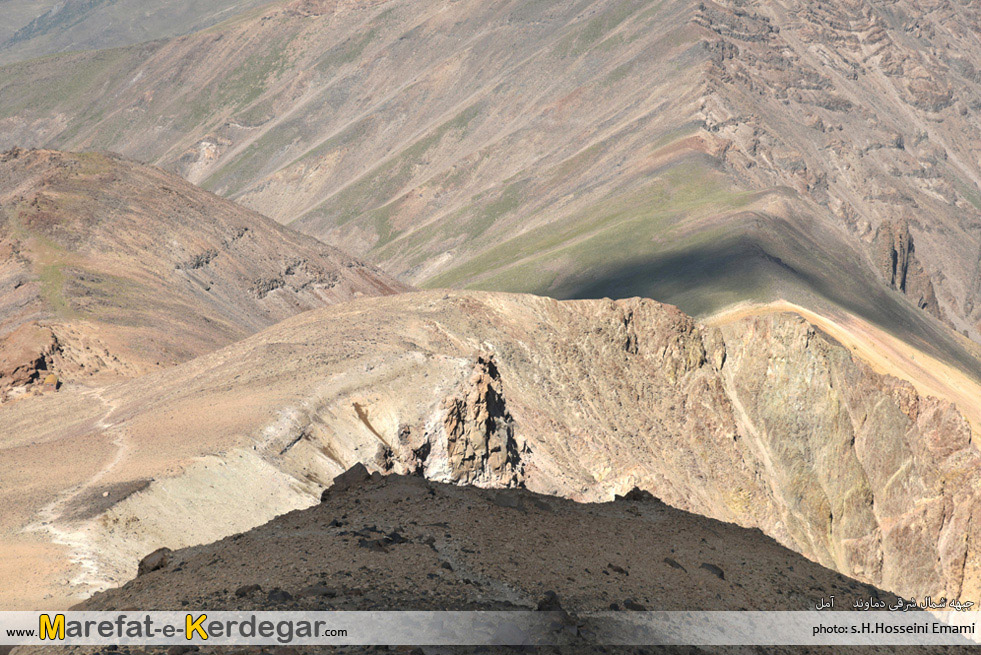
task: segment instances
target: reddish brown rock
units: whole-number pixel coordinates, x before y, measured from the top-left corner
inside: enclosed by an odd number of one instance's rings
[[[403,291],[409,288],[367,264],[215,196],[161,170],[102,153],[75,154],[46,150],[13,150],[0,159],[0,389],[25,384],[55,366],[63,382],[103,374],[129,377],[203,354],[299,312],[354,297]]]
[[[0,339],[0,391],[22,386],[38,381],[48,373],[52,359],[59,347],[58,341],[51,329],[34,323],[27,323]]]
[[[909,221],[885,222],[878,228],[874,242],[876,262],[882,275],[891,287],[905,294],[918,307],[939,318],[943,318],[938,302],[932,281],[925,272],[915,252],[915,244],[909,228]]]

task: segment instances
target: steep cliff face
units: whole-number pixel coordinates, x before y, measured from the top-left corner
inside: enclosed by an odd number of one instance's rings
[[[918,307],[938,318],[944,318],[939,306],[932,281],[926,273],[915,252],[915,245],[907,221],[882,223],[877,230],[873,242],[873,248],[875,261],[885,281],[893,288],[903,293]]]
[[[948,402],[919,396],[908,383],[878,375],[839,345],[802,320],[757,319],[728,328],[729,359],[725,371],[726,387],[737,409],[741,430],[751,440],[759,462],[765,463],[767,484],[779,510],[764,529],[817,561],[886,587],[920,595],[938,592],[949,597],[968,597],[980,591],[977,546],[977,486],[981,481],[981,460],[968,423]]]
[[[37,412],[33,400],[12,404],[0,417],[2,432],[30,435],[31,443],[11,453],[10,466],[76,440],[93,440],[111,461],[79,461],[69,478],[42,482],[31,503],[80,487],[43,520],[65,543],[86,544],[86,562],[103,576],[57,592],[88,591],[111,580],[125,579],[139,557],[160,546],[180,547],[211,540],[279,513],[313,503],[336,475],[357,462],[382,473],[419,473],[448,483],[516,487],[582,501],[606,500],[640,486],[680,509],[762,530],[788,547],[843,573],[906,595],[968,597],[981,593],[978,556],[981,459],[966,420],[951,403],[921,396],[906,382],[881,375],[795,314],[770,314],[707,328],[672,306],[641,299],[560,302],[533,296],[464,292],[427,292],[355,301],[297,316],[242,342],[175,368],[103,391],[108,414],[100,419],[75,407],[87,399],[68,389]],[[141,490],[102,507],[100,494],[140,482]],[[0,502],[20,507],[25,499],[0,489]],[[165,466],[194,457],[202,458],[175,471]],[[33,516],[29,507],[10,516]]]

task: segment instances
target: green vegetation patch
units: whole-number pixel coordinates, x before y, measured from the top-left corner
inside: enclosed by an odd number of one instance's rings
[[[324,54],[314,66],[317,71],[323,73],[328,73],[342,66],[359,60],[368,46],[377,39],[381,31],[381,26],[375,26],[362,33],[350,37]]]
[[[957,192],[977,209],[981,211],[981,192],[972,184],[965,182],[957,176],[953,176],[952,179]]]
[[[58,263],[51,263],[40,267],[39,276],[42,297],[58,316],[65,318],[71,317],[72,312],[64,294],[65,281],[64,264]]]
[[[624,0],[597,16],[587,21],[583,26],[576,29],[562,38],[555,46],[554,53],[561,57],[576,57],[581,55],[592,48],[600,39],[619,26],[630,17],[648,4],[642,0]],[[616,43],[611,43],[609,47],[615,47]]]
[[[607,87],[613,86],[628,78],[637,63],[634,59],[619,66],[605,76],[600,83]]]
[[[282,37],[273,44],[257,48],[257,52],[249,56],[233,69],[215,86],[207,87],[199,91],[194,98],[188,100],[184,123],[188,127],[198,126],[215,116],[226,115],[218,109],[237,111],[254,103],[267,89],[272,81],[284,72],[290,63],[288,52],[292,37]]]
[[[339,226],[370,212],[376,221],[386,222],[390,211],[383,209],[409,182],[414,174],[416,165],[451,133],[457,133],[457,139],[465,138],[473,121],[480,113],[483,104],[479,102],[468,107],[421,138],[387,161],[373,168],[356,181],[323,203],[301,220],[308,222],[318,216],[329,218],[332,225]],[[390,226],[379,224],[379,234],[391,238]]]
[[[463,286],[473,288],[548,293],[559,271],[565,274],[582,273],[632,259],[650,256],[658,248],[657,244],[690,215],[731,211],[746,206],[756,195],[752,193],[733,190],[723,184],[716,172],[698,162],[686,162],[667,171],[659,178],[641,189],[607,198],[565,219],[542,226],[486,250],[467,262],[423,283],[427,287]]]
[[[469,211],[465,210],[463,214],[468,214],[463,221],[451,221],[444,229],[443,233],[446,238],[452,238],[465,235],[471,238],[476,238],[481,236],[502,217],[513,212],[525,204],[526,197],[525,190],[529,184],[525,180],[507,184],[499,191],[492,195],[488,193],[477,197],[473,207]]]
[[[0,117],[9,117],[24,114],[36,115],[63,109],[66,105],[73,108],[74,123],[81,121],[87,105],[101,99],[100,89],[120,76],[120,71],[131,67],[136,63],[138,50],[132,48],[118,48],[88,53],[56,55],[0,67]]]

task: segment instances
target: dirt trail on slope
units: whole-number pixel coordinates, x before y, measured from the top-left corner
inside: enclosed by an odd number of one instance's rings
[[[83,494],[96,495],[95,485],[116,469],[126,458],[127,445],[120,438],[106,434],[115,408],[101,397],[102,389],[84,389],[70,386],[55,396],[33,399],[29,404],[39,404],[45,408],[24,412],[21,420],[7,420],[0,442],[0,506],[4,507],[0,520],[0,605],[5,609],[37,609],[67,595],[79,596],[77,584],[93,574],[86,562],[92,553],[63,521]],[[34,431],[39,411],[54,412],[59,429]],[[24,410],[16,403],[6,409],[5,416]]]
[[[747,317],[786,312],[797,314],[835,339],[872,367],[878,373],[893,376],[910,382],[921,395],[938,397],[953,403],[971,424],[975,443],[981,435],[981,382],[918,349],[878,327],[852,314],[843,311],[834,317],[818,313],[790,302],[782,300],[764,304],[740,303],[705,319],[704,324],[715,326],[730,324]]]
[[[71,521],[69,509],[74,501],[96,486],[125,460],[131,448],[124,431],[119,431],[110,438],[115,450],[111,457],[96,473],[79,485],[67,490],[38,512],[36,521],[24,528],[24,532],[36,532],[47,533],[52,543],[68,548],[75,573],[68,581],[68,585],[87,588],[104,586],[110,583],[101,574],[97,556],[99,548],[88,539],[85,531]],[[95,399],[106,407],[106,413],[96,422],[96,428],[104,434],[116,426],[110,419],[117,409],[113,402],[105,399],[101,389],[93,389],[83,394]]]

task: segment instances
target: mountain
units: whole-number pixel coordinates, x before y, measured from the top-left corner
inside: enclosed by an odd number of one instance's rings
[[[302,311],[352,297],[405,290],[407,286],[341,252],[204,191],[171,174],[109,155],[13,150],[0,155],[0,391],[30,383],[53,371],[65,382],[99,373],[133,375],[204,354]]]
[[[615,610],[810,610],[831,594],[842,609],[851,609],[854,600],[875,596],[894,604],[895,597],[823,568],[758,533],[674,509],[652,498],[583,504],[520,490],[485,490],[432,483],[420,478],[395,475],[357,482],[347,489],[327,492],[323,502],[222,541],[167,554],[160,566],[117,588],[96,595],[76,608],[91,611],[149,607],[178,611],[186,607],[206,607],[217,610],[534,610],[539,607],[579,614]],[[819,650],[767,648],[767,652],[805,653]],[[581,642],[581,649],[554,652],[597,652]],[[668,649],[659,652],[705,652],[698,649]]]
[[[263,4],[269,0],[182,0],[156,0],[152,3],[122,0],[0,0],[0,12],[7,21],[0,29],[0,62],[23,60],[65,51],[94,49],[119,46],[196,31],[208,27],[250,8]]]
[[[981,17],[972,3],[857,0],[841,3],[776,0],[704,1],[583,0],[567,3],[500,0],[485,3],[292,0],[188,36],[113,50],[62,56],[5,67],[0,78],[0,130],[4,142],[110,149],[164,166],[205,187],[364,257],[414,284],[529,292],[564,298],[645,296],[676,304],[693,315],[707,316],[741,302],[764,304],[786,300],[831,318],[847,310],[978,377],[977,351],[961,335],[981,340],[981,164],[978,157],[981,98]]]
[[[38,15],[48,10],[53,3],[49,0],[38,0],[34,2],[18,2],[14,0],[0,0],[0,7],[6,20],[0,27],[0,42],[8,40],[16,30],[29,22]]]
[[[133,377],[116,383],[95,379],[4,405],[0,412],[0,544],[0,603],[8,607],[63,605],[129,579],[147,551],[209,543],[314,504],[334,476],[357,462],[385,474],[420,474],[437,483],[514,488],[591,503],[640,486],[680,510],[761,530],[784,546],[829,569],[904,596],[970,598],[981,592],[978,546],[981,406],[981,164],[978,114],[981,109],[981,16],[973,3],[939,0],[529,1],[287,0],[184,36],[110,49],[64,54],[0,67],[0,144],[85,150],[84,155],[13,151],[3,161],[3,353],[25,353],[7,377],[57,368],[69,382],[94,369]],[[384,268],[386,275],[313,240],[320,237]],[[423,286],[465,289],[384,295],[407,288],[389,275]],[[131,164],[98,151],[114,151],[161,168]]]
[[[606,501],[637,486],[676,508],[763,531],[779,543],[830,569],[905,596],[971,598],[981,590],[977,551],[981,460],[971,423],[949,399],[926,396],[911,383],[876,371],[859,356],[878,344],[861,340],[862,328],[842,336],[847,346],[791,313],[734,316],[709,328],[671,307],[645,299],[564,301],[501,293],[429,291],[355,300],[300,314],[221,350],[140,378],[101,388],[77,387],[11,404],[0,411],[1,445],[0,544],[13,555],[0,565],[4,606],[30,607],[48,593],[48,605],[68,603],[131,578],[140,557],[159,547],[184,548],[247,530],[286,512],[314,505],[333,477],[359,461],[381,473],[418,473],[433,481],[484,487],[515,487],[584,502]],[[908,354],[936,380],[950,379],[949,392],[981,398],[981,387],[919,351]],[[78,452],[69,463],[56,454]]]

